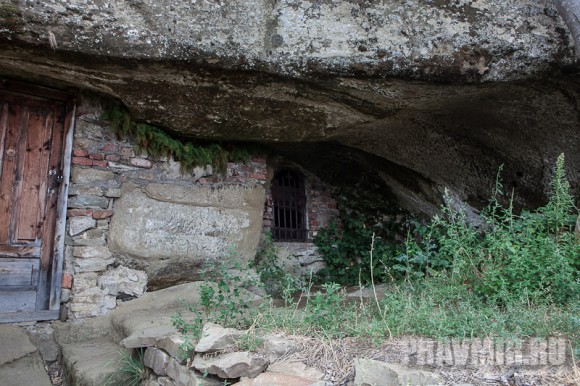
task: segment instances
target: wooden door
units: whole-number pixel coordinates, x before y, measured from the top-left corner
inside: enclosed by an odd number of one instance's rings
[[[69,107],[63,95],[29,87],[17,87],[6,81],[0,89],[0,321],[40,319],[53,319],[57,314],[48,315],[42,311],[58,311],[58,304],[51,304],[50,299],[59,296],[53,292],[58,290],[52,283],[55,275],[60,272],[53,264],[61,263],[61,259],[55,259],[55,230],[64,169],[65,126],[70,123]]]

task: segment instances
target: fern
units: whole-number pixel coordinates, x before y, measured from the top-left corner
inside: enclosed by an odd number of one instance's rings
[[[130,138],[134,140],[138,151],[145,152],[154,157],[170,157],[181,163],[182,172],[189,172],[198,166],[212,165],[219,173],[225,173],[228,162],[243,162],[250,158],[250,150],[237,148],[231,151],[225,149],[217,143],[201,146],[197,146],[192,143],[174,138],[162,130],[152,125],[134,122],[127,110],[118,103],[109,103],[105,105],[101,118],[110,121],[111,125],[119,138]]]

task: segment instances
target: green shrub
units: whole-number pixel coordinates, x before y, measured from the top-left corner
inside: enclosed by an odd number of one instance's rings
[[[580,244],[575,242],[573,229],[576,213],[564,171],[564,156],[558,158],[547,205],[532,212],[525,211],[518,215],[514,214],[512,203],[505,207],[499,205],[499,195],[503,193],[499,175],[491,202],[480,215],[484,225],[480,230],[468,223],[463,212],[454,209],[449,197],[445,198],[447,203],[442,209],[442,216],[434,219],[432,224],[441,230],[436,240],[430,240],[438,245],[437,253],[440,259],[445,259],[450,263],[452,277],[459,283],[466,284],[477,294],[488,300],[503,304],[524,299],[531,301],[546,300],[563,304],[579,296],[578,265],[580,254]]]
[[[537,301],[534,305],[525,299],[509,299],[502,305],[487,302],[466,286],[458,285],[446,276],[437,276],[429,279],[415,281],[411,284],[397,284],[390,288],[389,293],[382,302],[387,311],[385,315],[387,324],[391,329],[393,336],[410,335],[440,338],[451,337],[466,338],[491,336],[507,338],[536,336],[545,337],[562,334],[569,337],[575,336],[580,326],[577,318],[578,302],[560,306],[544,301]]]
[[[200,299],[199,304],[183,304],[189,313],[179,312],[172,316],[172,324],[186,337],[183,349],[190,351],[193,347],[193,342],[197,341],[201,335],[203,325],[208,322],[219,324],[225,327],[243,328],[248,326],[252,318],[248,296],[248,289],[262,285],[253,279],[243,277],[243,272],[247,271],[248,267],[243,267],[239,262],[235,252],[231,251],[228,255],[221,259],[207,263],[204,273],[207,278],[200,287]]]
[[[333,281],[342,285],[349,285],[368,284],[371,280],[370,258],[368,249],[374,234],[381,231],[379,226],[367,227],[364,217],[358,212],[351,215],[345,215],[341,217],[343,228],[340,232],[335,223],[320,230],[316,238],[315,243],[327,266],[318,273],[317,281],[322,282]],[[378,236],[374,245],[376,257],[373,268],[376,278],[379,278],[383,265],[393,263],[394,246]]]
[[[287,280],[294,280],[298,282],[299,278],[294,278],[286,273],[278,263],[277,249],[274,244],[271,234],[270,232],[263,234],[259,249],[252,265],[258,273],[263,284],[267,294],[275,298],[282,298],[284,294],[284,288],[288,285]]]

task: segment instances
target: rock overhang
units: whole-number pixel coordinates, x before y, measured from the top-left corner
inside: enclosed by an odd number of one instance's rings
[[[579,87],[569,35],[554,9],[532,1],[503,2],[487,0],[455,2],[426,1],[386,2],[346,1],[296,1],[200,2],[131,2],[85,1],[20,2],[19,10],[1,23],[0,73],[14,77],[88,89],[120,99],[137,119],[163,127],[177,134],[198,139],[259,142],[274,145],[290,143],[313,152],[307,165],[315,161],[322,150],[340,157],[342,145],[368,154],[348,158],[374,169],[393,190],[404,190],[399,197],[414,195],[433,204],[444,185],[459,193],[459,197],[478,207],[490,193],[498,167],[503,163],[507,188],[516,188],[517,203],[523,206],[540,204],[544,198],[551,167],[558,153],[566,152],[573,188],[578,192],[578,102]],[[391,167],[377,166],[374,156],[386,161]],[[55,51],[49,47],[50,35],[57,44]]]

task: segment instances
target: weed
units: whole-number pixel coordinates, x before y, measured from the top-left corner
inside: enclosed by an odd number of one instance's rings
[[[149,374],[148,370],[144,365],[143,360],[145,348],[137,349],[135,354],[122,350],[117,351],[118,357],[105,365],[108,366],[115,364],[117,366],[114,372],[110,373],[105,380],[105,386],[140,386],[145,381]]]
[[[179,312],[172,316],[172,323],[185,337],[185,342],[181,348],[189,353],[194,347],[194,343],[200,338],[204,323],[211,322],[227,327],[243,328],[248,326],[251,320],[251,315],[247,289],[261,285],[255,279],[243,277],[241,272],[247,271],[247,266],[244,270],[233,250],[225,257],[216,261],[208,261],[205,268],[205,276],[209,279],[200,286],[200,297],[199,304],[182,304],[189,311],[185,317],[183,312]]]
[[[254,329],[249,329],[242,334],[236,341],[236,345],[240,350],[245,351],[256,351],[263,343],[264,339],[259,335],[258,335]]]
[[[278,298],[283,297],[284,286],[292,277],[286,274],[282,268],[278,263],[277,249],[274,244],[271,233],[267,232],[262,237],[261,244],[252,265],[258,273],[266,291],[269,295]]]

